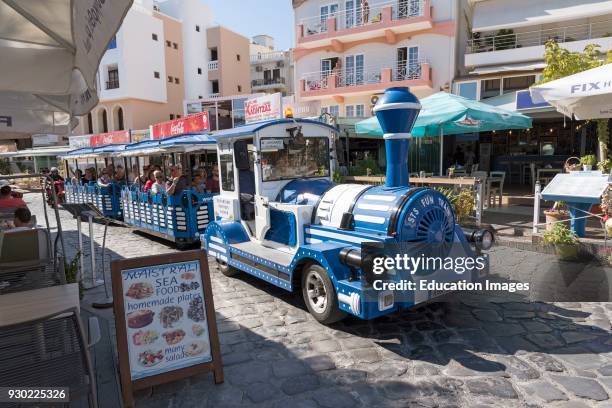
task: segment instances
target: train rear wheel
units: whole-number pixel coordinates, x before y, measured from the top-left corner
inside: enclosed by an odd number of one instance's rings
[[[302,292],[305,303],[309,311],[317,321],[323,324],[330,324],[341,320],[347,316],[347,313],[339,309],[337,296],[331,280],[326,270],[318,264],[310,264],[304,271],[302,275]]]
[[[233,277],[237,275],[240,271],[236,268],[232,266],[231,266],[225,262],[218,259],[216,260],[217,266],[217,267],[222,274],[228,277]]]

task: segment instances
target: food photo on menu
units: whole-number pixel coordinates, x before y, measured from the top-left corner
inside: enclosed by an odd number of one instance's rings
[[[190,261],[176,264],[160,265],[127,270],[122,272],[123,285],[125,289],[124,298],[131,377],[134,380],[211,361],[210,341],[204,305],[201,276],[198,262]]]

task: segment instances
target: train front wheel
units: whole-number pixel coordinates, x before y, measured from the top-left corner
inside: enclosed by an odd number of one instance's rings
[[[228,277],[233,277],[237,275],[240,271],[234,267],[231,266],[227,263],[218,259],[216,259],[217,267],[222,274]]]
[[[302,292],[304,300],[309,311],[317,321],[323,324],[330,324],[341,320],[347,316],[347,313],[341,310],[338,305],[338,301],[333,284],[326,270],[318,264],[310,264],[304,271],[302,275]]]

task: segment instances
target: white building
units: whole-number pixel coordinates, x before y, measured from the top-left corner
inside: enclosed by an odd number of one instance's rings
[[[387,88],[393,86],[408,86],[420,98],[442,90],[450,91],[455,72],[458,2],[451,0],[370,0],[364,4],[361,0],[350,0],[331,2],[327,0],[293,0],[297,38],[294,56],[296,83],[296,95],[300,101],[321,100],[321,110],[342,117],[362,117],[371,115],[371,108],[377,97]]]
[[[459,52],[458,75],[454,81],[453,92],[462,96],[526,114],[533,118],[533,128],[527,130],[499,131],[495,133],[481,133],[476,139],[460,141],[458,137],[455,144],[446,150],[453,150],[459,147],[465,151],[469,148],[479,152],[482,170],[501,170],[506,172],[508,182],[526,184],[533,181],[530,165],[562,168],[566,158],[595,152],[597,140],[592,124],[565,118],[554,109],[546,104],[534,104],[527,88],[539,81],[546,65],[544,61],[545,43],[553,39],[569,51],[583,51],[587,44],[597,44],[604,53],[612,48],[612,0],[461,0],[462,8],[458,42]]]
[[[283,96],[292,95],[294,91],[294,77],[293,73],[294,69],[291,56],[291,51],[275,50],[273,37],[266,35],[258,35],[253,38],[250,47],[251,77],[251,86],[252,92],[274,93],[281,92]]]
[[[159,2],[148,0],[135,0],[115,37],[101,61],[98,73],[98,84],[100,103],[87,115],[81,118],[79,126],[73,130],[74,134],[104,133],[123,129],[146,129],[151,124],[183,116],[183,100],[207,96],[210,92],[207,67],[209,57],[206,51],[206,28],[211,24],[212,16],[209,8],[200,0],[170,0]]]

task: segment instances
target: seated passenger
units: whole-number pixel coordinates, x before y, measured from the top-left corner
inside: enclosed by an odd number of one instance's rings
[[[92,167],[85,169],[84,182],[84,184],[87,184],[91,182],[95,182],[97,177],[96,176],[96,172],[94,168]]]
[[[214,164],[212,170],[212,174],[207,178],[206,185],[206,191],[209,193],[217,193],[220,191],[219,182],[219,170],[218,165]]]
[[[49,177],[54,181],[65,181],[63,177],[60,175],[59,170],[57,167],[52,167],[50,170],[50,172]]]
[[[0,208],[27,208],[25,201],[21,198],[16,195],[18,194],[13,194],[11,187],[7,180],[0,180]]]
[[[171,182],[166,191],[168,195],[179,196],[181,195],[183,191],[188,190],[190,186],[189,180],[182,173],[182,169],[180,165],[171,165],[170,168],[171,178]]]
[[[145,183],[143,188],[143,192],[146,193],[150,191],[155,181],[154,172],[155,171],[150,170],[148,173],[146,182]]]
[[[107,169],[103,169],[101,172],[101,176],[99,177],[97,181],[98,185],[106,187],[107,186],[112,182],[111,176],[108,174],[108,170]]]
[[[205,168],[201,168],[197,170],[197,174],[194,178],[193,181],[193,186],[196,190],[198,193],[202,194],[206,193],[206,189],[207,175]]]
[[[13,223],[15,227],[10,230],[12,231],[25,230],[33,228],[30,224],[32,219],[31,213],[28,208],[17,208],[15,211]]]
[[[124,169],[123,166],[119,165],[116,167],[116,171],[115,175],[114,180],[116,183],[125,184],[126,182],[126,174]]]
[[[154,178],[154,182],[151,188],[152,193],[156,194],[165,193],[166,193],[166,188],[164,180],[164,176],[162,172],[159,170],[157,170],[153,172]]]

